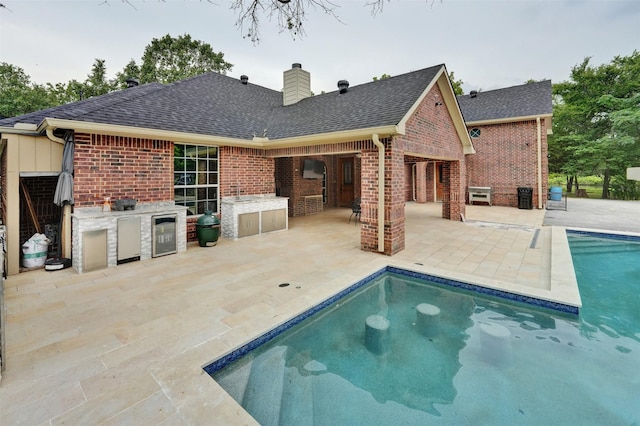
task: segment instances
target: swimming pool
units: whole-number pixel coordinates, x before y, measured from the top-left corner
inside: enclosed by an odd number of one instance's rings
[[[581,257],[592,257],[583,263],[594,264],[593,255],[574,248],[574,234],[569,237],[584,305],[579,317],[569,307],[480,288],[467,284],[387,267],[330,300],[205,368],[240,404],[262,424],[541,424],[631,424],[640,421],[637,399],[640,389],[637,373],[640,369],[640,329],[638,292],[626,294],[628,286],[622,286],[622,295],[615,294],[611,285],[593,295],[582,288],[591,285],[584,280],[595,273],[582,271]],[[375,353],[365,345],[365,319],[378,313],[389,320],[389,340],[382,353]],[[431,334],[417,328],[417,306],[423,302],[438,307],[440,313]],[[619,315],[620,298],[630,303],[629,315]],[[613,268],[607,263],[600,266],[605,272]],[[640,288],[640,277],[629,284]],[[589,309],[596,313],[596,320],[589,316]],[[593,236],[575,236],[581,241]],[[640,243],[626,242],[637,249]]]

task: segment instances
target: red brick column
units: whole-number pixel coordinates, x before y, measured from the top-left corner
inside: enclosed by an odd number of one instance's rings
[[[450,161],[443,164],[443,184],[442,217],[451,220],[460,221],[465,213],[465,177],[464,168],[459,161]]]
[[[427,161],[416,163],[416,183],[415,181],[416,189],[416,203],[427,203]]]
[[[390,256],[405,249],[405,225],[403,184],[404,186],[404,156],[402,151],[391,147],[389,142],[385,140],[384,203],[385,207],[384,218],[384,254]],[[378,150],[362,151],[362,198],[361,205],[362,209],[361,218],[361,250],[366,251],[378,252]]]

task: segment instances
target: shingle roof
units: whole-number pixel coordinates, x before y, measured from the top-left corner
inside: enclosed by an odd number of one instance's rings
[[[483,92],[478,92],[474,99],[469,95],[458,96],[457,99],[465,121],[469,122],[515,118],[551,114],[552,108],[551,80],[546,80],[507,88]]]
[[[276,139],[386,126],[398,124],[434,79],[443,65],[439,65],[393,77],[351,87],[344,95],[336,91],[304,99],[293,105],[283,106],[281,92],[250,84],[243,84],[240,80],[216,73],[207,73],[167,85],[155,83],[143,85],[17,117],[0,120],[0,127],[11,127],[16,123],[40,124],[44,118],[51,118],[108,124],[244,139],[265,135],[270,139]],[[474,99],[463,96],[457,98],[467,121],[537,114],[551,112],[551,90],[550,81],[481,93]]]
[[[279,138],[317,134],[398,124],[427,87],[433,80],[442,66],[440,65],[405,74],[351,87],[343,95],[336,91],[304,99],[293,105],[274,109],[267,131],[268,138]]]
[[[433,79],[441,66],[437,66],[382,80],[352,87],[343,95],[337,91],[304,99],[296,104],[288,106],[282,105],[282,93],[252,84],[243,85],[239,80],[216,73],[208,73],[167,85],[148,84],[17,117],[0,120],[0,127],[12,127],[16,122],[38,124],[45,118],[53,118],[156,129],[247,139],[265,134],[271,139],[308,135],[397,124]]]

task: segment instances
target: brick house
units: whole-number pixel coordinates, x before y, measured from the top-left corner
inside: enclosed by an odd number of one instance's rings
[[[212,72],[167,85],[152,83],[22,116],[0,120],[2,219],[7,227],[8,273],[19,273],[20,245],[34,233],[36,225],[61,224],[62,256],[73,258],[75,269],[82,270],[83,237],[99,228],[105,231],[109,265],[114,264],[118,238],[115,212],[102,213],[103,200],[135,199],[139,205],[132,214],[142,216],[141,259],[152,256],[150,228],[154,214],[174,213],[178,230],[176,251],[186,250],[186,242],[196,240],[195,222],[206,209],[221,214],[225,236],[224,206],[246,196],[283,200],[287,217],[319,213],[325,208],[350,207],[355,198],[361,199],[361,249],[392,255],[404,249],[404,204],[408,201],[441,201],[443,219],[462,220],[469,186],[494,187],[494,204],[514,206],[517,186],[532,186],[540,209],[547,182],[546,132],[551,128],[551,84],[545,82],[455,98],[444,64],[353,87],[341,79],[335,92],[311,96],[310,74],[297,63],[283,74],[283,92],[250,84],[246,76],[236,79]],[[73,179],[74,196],[73,223],[52,201],[61,167],[65,134],[74,136]],[[322,165],[318,179],[304,178],[305,159]],[[227,226],[239,226],[236,219]]]

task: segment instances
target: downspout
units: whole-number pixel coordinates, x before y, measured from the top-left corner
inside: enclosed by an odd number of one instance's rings
[[[64,203],[63,209],[61,227],[62,229],[58,230],[61,244],[60,245],[61,253],[58,253],[58,256],[64,258],[72,258],[72,248],[71,243],[72,239],[71,226],[72,228],[71,217],[72,212],[70,203]],[[53,141],[62,144],[63,146],[67,143],[64,139],[54,135],[54,129],[49,126],[46,130],[46,134],[49,139]]]
[[[378,252],[384,252],[384,210],[385,206],[384,201],[384,187],[385,181],[384,177],[385,163],[385,149],[384,144],[380,142],[378,133],[374,133],[371,138],[378,149]]]
[[[541,130],[541,122],[540,117],[537,117],[537,173],[538,177],[537,181],[538,191],[538,210],[543,208],[542,183],[542,153]]]
[[[46,134],[49,139],[63,145],[65,144],[65,140],[62,138],[54,136],[54,129],[53,129],[49,127],[49,128],[46,129]]]

